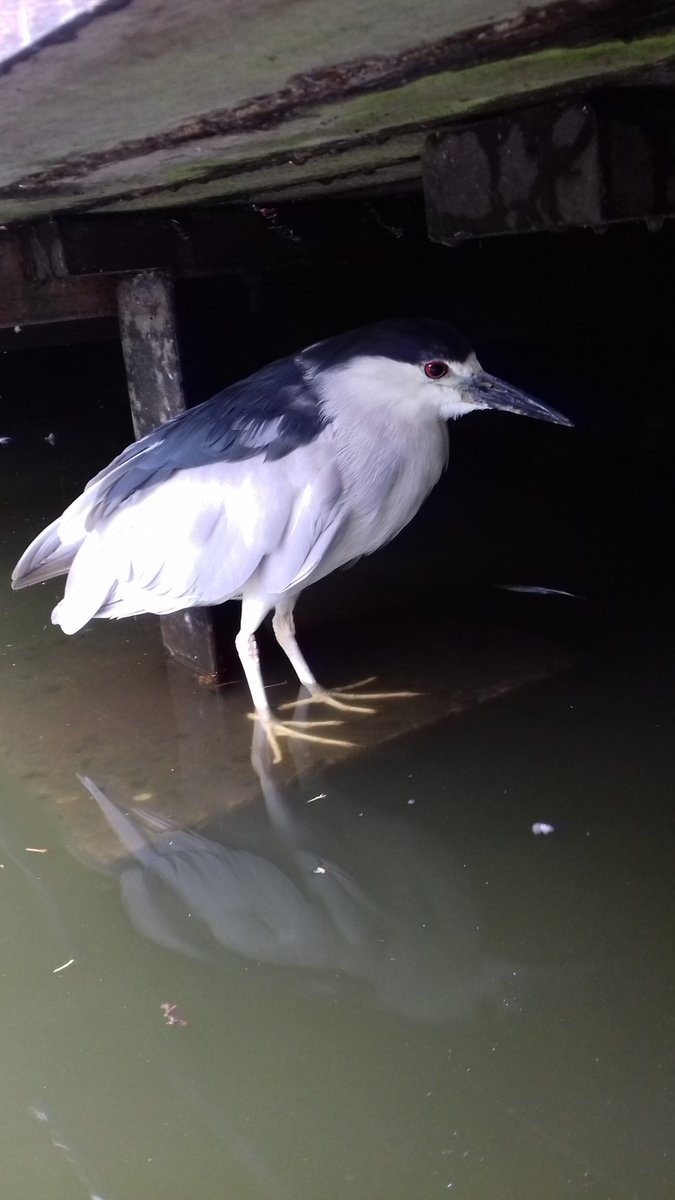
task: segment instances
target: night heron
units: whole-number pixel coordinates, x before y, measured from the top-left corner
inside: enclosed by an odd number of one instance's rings
[[[317,683],[296,642],[292,611],[303,588],[388,542],[410,521],[443,472],[449,451],[446,421],[477,409],[499,409],[569,426],[570,422],[555,410],[484,371],[465,339],[451,326],[432,320],[391,320],[327,339],[267,366],[165,424],[126,449],[87,484],[83,493],[26,550],[13,572],[13,587],[20,588],[68,573],[65,593],[51,619],[70,635],[94,617],[119,618],[148,612],[160,614],[242,598],[241,627],[235,641],[255,708],[277,757],[279,735],[323,739],[275,718],[268,705],[259,665],[255,633],[272,609],[275,636],[311,697],[344,709],[354,697],[331,694]]]

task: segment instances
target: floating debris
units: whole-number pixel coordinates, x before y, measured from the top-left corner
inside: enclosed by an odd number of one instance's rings
[[[188,1022],[177,1004],[168,1002],[160,1004],[167,1025],[177,1025],[183,1027],[187,1026]]]
[[[25,847],[25,851],[28,852],[41,854],[48,853],[47,848]]]
[[[327,798],[327,794],[322,792],[323,793],[319,793],[306,801],[307,804],[313,803],[317,800],[319,800]]]
[[[535,822],[532,826],[532,833],[536,835],[549,835],[555,832],[555,827],[551,824],[543,822]]]
[[[64,970],[70,966],[74,964],[75,960],[74,958],[70,958],[67,962],[53,969],[53,973],[58,973]]]

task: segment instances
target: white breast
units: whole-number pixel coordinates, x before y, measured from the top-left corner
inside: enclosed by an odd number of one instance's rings
[[[447,463],[448,437],[446,424],[435,410],[419,400],[408,388],[396,388],[397,374],[383,390],[379,371],[377,384],[355,375],[352,364],[348,375],[354,386],[348,389],[329,372],[322,382],[322,397],[344,490],[349,517],[327,560],[322,565],[321,576],[350,560],[372,552],[393,538],[413,517],[440,477]]]

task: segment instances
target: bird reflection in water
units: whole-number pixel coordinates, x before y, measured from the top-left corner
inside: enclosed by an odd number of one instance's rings
[[[313,972],[337,972],[365,983],[377,1003],[412,1019],[427,1020],[463,1019],[484,1004],[511,1009],[519,1005],[518,991],[528,975],[516,962],[484,954],[467,871],[452,861],[451,853],[409,816],[400,820],[381,812],[357,810],[342,798],[325,813],[309,811],[284,793],[263,729],[255,726],[251,759],[265,800],[259,824],[248,840],[256,851],[179,828],[173,821],[138,805],[124,811],[90,778],[80,777],[127,852],[119,877],[123,905],[135,930],[163,947],[204,961],[220,961],[228,951],[254,961]],[[349,871],[337,859],[347,857]]]

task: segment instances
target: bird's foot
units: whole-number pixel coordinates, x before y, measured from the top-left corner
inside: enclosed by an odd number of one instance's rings
[[[345,712],[370,715],[376,712],[375,708],[354,702],[367,701],[375,701],[404,698],[414,698],[421,693],[409,691],[389,692],[359,692],[354,690],[375,682],[376,677],[372,676],[348,685],[329,690],[318,686],[307,688],[309,695],[301,701],[302,704],[321,703]],[[280,711],[295,708],[299,701],[295,701],[280,705]]]
[[[266,736],[273,758],[273,763],[277,764],[282,761],[282,754],[278,739],[282,738],[293,739],[329,746],[348,747],[354,746],[352,742],[310,732],[313,729],[339,726],[341,722],[337,720],[321,720],[315,721],[299,720],[279,721],[271,715],[254,712],[248,714],[249,719],[259,722]]]

